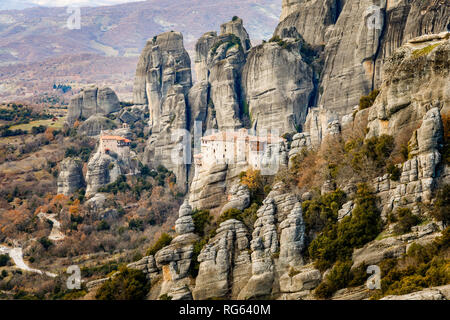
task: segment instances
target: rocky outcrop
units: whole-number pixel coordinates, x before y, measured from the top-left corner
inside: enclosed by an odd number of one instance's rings
[[[95,195],[100,188],[116,181],[121,175],[134,174],[138,173],[138,163],[136,155],[134,151],[126,152],[120,154],[112,153],[106,153],[98,147],[96,152],[91,156],[87,164],[86,183],[86,196],[89,197]],[[116,129],[118,130],[108,132],[109,134],[127,137],[128,129]]]
[[[380,300],[450,300],[450,285],[446,285],[444,286],[435,287],[424,289],[424,290],[411,293],[404,295],[400,295],[394,296],[396,295],[386,296]]]
[[[202,132],[211,129],[228,130],[242,128],[242,90],[241,85],[242,69],[246,60],[246,54],[251,47],[249,36],[243,25],[242,19],[235,17],[233,20],[222,25],[220,36],[215,32],[207,32],[199,39],[196,45],[195,65],[197,81],[189,93],[189,104],[191,112],[191,128],[194,121],[202,121]]]
[[[85,186],[83,175],[83,163],[81,159],[75,158],[66,158],[59,164],[60,168],[60,172],[58,178],[57,184],[58,188],[58,194],[70,195],[77,191]]]
[[[441,35],[428,36],[428,41],[417,42],[413,41],[399,49],[386,64],[385,74],[386,78],[381,87],[381,91],[369,113],[369,132],[367,137],[378,136],[384,134],[392,135],[398,139],[403,139],[402,143],[408,143],[409,151],[409,159],[401,165],[401,176],[398,182],[391,181],[388,176],[380,177],[373,182],[383,205],[383,216],[395,208],[408,206],[416,211],[417,203],[430,201],[435,187],[441,156],[442,139],[443,133],[441,115],[449,112],[450,99],[448,94],[449,66],[448,54],[450,50],[450,41]]]
[[[269,130],[278,130],[280,135],[290,132],[295,132],[305,123],[309,102],[314,89],[312,68],[303,60],[300,50],[303,43],[299,40],[285,40],[289,43],[286,47],[274,42],[266,43],[252,49],[249,54],[243,72],[243,83],[246,96],[246,102],[251,122],[256,131]]]
[[[173,85],[168,91],[160,113],[159,123],[152,130],[152,134],[148,140],[144,155],[144,162],[149,164],[155,168],[160,165],[175,173],[177,180],[177,184],[183,192],[187,190],[187,184],[188,166],[191,161],[189,150],[190,142],[186,134],[187,122],[187,110],[186,99],[182,85]]]
[[[149,124],[151,131],[151,135],[148,141],[144,156],[144,162],[156,168],[158,165],[162,165],[175,173],[179,187],[185,192],[187,185],[188,166],[191,158],[182,152],[182,143],[184,132],[188,127],[187,98],[188,92],[192,85],[191,68],[190,58],[183,44],[183,37],[181,33],[171,31],[159,35],[148,41],[140,57],[136,72],[133,94],[133,100],[136,105],[148,105],[150,116]]]
[[[311,291],[319,285],[322,279],[322,276],[320,271],[316,269],[311,265],[306,265],[304,266],[297,266],[291,269],[291,271],[283,274],[280,278],[280,287],[281,295],[280,299],[287,300],[293,300],[306,299],[312,296],[312,292]]]
[[[149,279],[154,279],[158,273],[159,271],[156,265],[156,262],[154,256],[147,256],[135,262],[128,264],[127,267],[133,269],[139,270],[145,273]]]
[[[248,34],[246,30],[243,25],[243,21],[242,19],[238,17],[234,17],[232,20],[226,23],[222,24],[220,29],[221,31],[221,35],[232,34],[236,36],[240,39],[240,42],[245,52],[247,52],[251,47],[251,42]]]
[[[77,134],[81,135],[92,136],[98,136],[101,132],[103,130],[108,130],[115,129],[117,126],[113,121],[103,116],[99,115],[93,115],[86,120],[87,121],[82,122],[80,126],[78,128]]]
[[[236,184],[236,185],[232,186],[229,193],[229,200],[227,204],[223,206],[221,210],[221,215],[225,212],[230,209],[236,209],[241,210],[241,211],[245,209],[250,205],[251,195],[249,190],[247,186],[246,185]]]
[[[291,167],[293,158],[300,152],[304,150],[311,150],[313,146],[312,145],[311,138],[309,132],[304,132],[306,133],[298,133],[293,136],[289,152],[288,154],[289,158],[289,164]]]
[[[200,238],[193,233],[194,227],[192,219],[192,208],[186,200],[181,207],[179,213],[179,218],[176,222],[177,237],[173,239],[170,245],[162,249],[155,254],[155,259],[158,269],[162,270],[162,281],[158,297],[166,294],[174,299],[192,299],[192,294],[193,282],[190,276],[190,270],[194,249],[194,243]]]
[[[198,82],[208,81],[209,72],[207,64],[210,51],[212,47],[217,41],[217,32],[208,32],[203,34],[201,38],[197,41],[195,48],[196,55],[195,56],[195,69],[197,81]]]
[[[193,294],[195,300],[203,300],[213,298],[226,298],[237,297],[250,276],[250,266],[251,266],[249,250],[249,235],[243,223],[236,220],[232,219],[223,222],[217,230],[217,234],[202,250],[198,258],[200,264],[199,273],[196,279],[196,285]]]
[[[131,125],[135,123],[140,120],[145,120],[148,111],[147,109],[148,105],[134,105],[136,106],[127,107],[122,109],[120,113],[118,115],[118,119],[123,123],[127,123],[125,124]]]
[[[301,203],[297,202],[288,216],[281,222],[279,227],[281,231],[280,236],[280,248],[279,263],[284,267],[296,267],[302,265],[303,261],[301,253],[305,245],[305,225],[303,219]]]
[[[190,186],[189,201],[195,209],[215,209],[227,202],[227,189],[239,182],[239,175],[242,171],[246,171],[248,168],[248,164],[218,164],[208,168],[196,168],[194,177]]]
[[[133,92],[133,100],[136,105],[148,105],[150,110],[152,124],[157,126],[160,118],[159,109],[164,101],[168,91],[173,85],[178,84],[182,86],[185,94],[188,91],[192,83],[189,56],[183,45],[183,37],[181,33],[171,31],[159,35],[148,41],[140,57],[137,68]]]
[[[73,97],[69,105],[68,111],[67,122],[72,125],[76,120],[83,119],[87,119],[93,115],[99,114],[100,115],[105,115],[119,111],[121,107],[119,100],[116,94],[112,89],[108,88],[89,87],[82,89],[81,93]]]
[[[326,32],[328,27],[334,25],[342,9],[342,2],[337,0],[283,0],[282,9],[282,13],[280,18],[280,22],[275,31],[275,35],[282,37],[285,35],[287,30],[295,28],[297,32],[301,34],[308,43],[312,45],[324,45],[326,41]]]
[[[355,2],[351,1],[319,0],[285,0],[279,26],[274,33],[283,38],[297,32],[312,46],[325,45],[324,52],[325,63],[321,75],[320,91],[318,104],[323,106],[328,110],[336,111],[340,117],[351,112],[352,108],[357,105],[361,96],[380,86],[383,78],[384,61],[388,58],[401,46],[411,39],[421,35],[446,31],[450,22],[450,4],[444,1],[436,0],[425,2],[419,0],[409,1],[403,0],[392,2],[387,2],[368,0]]]
[[[374,241],[359,249],[355,249],[353,255],[353,267],[356,267],[362,264],[370,265],[374,265],[386,259],[394,258],[398,258],[406,253],[406,244],[400,240],[393,238],[387,238],[382,240]]]
[[[124,173],[121,167],[118,162],[118,160],[110,155],[99,152],[96,152],[90,159],[87,165],[86,184],[87,185],[86,192],[86,196],[90,196],[95,194],[100,188],[105,186],[116,181],[118,177]]]
[[[211,50],[208,59],[208,63],[210,88],[210,95],[219,130],[223,131],[237,129],[243,126],[240,119],[241,113],[241,80],[242,69],[245,63],[245,54],[242,46],[237,40],[237,36],[233,34],[225,34],[219,36],[215,45]]]
[[[317,148],[321,143],[328,135],[333,134],[336,130],[336,121],[338,121],[339,117],[337,113],[322,106],[317,107],[309,109],[304,126],[304,131],[309,135],[309,139],[311,146]]]
[[[275,268],[274,259],[275,255],[280,250],[276,224],[276,207],[273,199],[268,197],[263,202],[262,206],[257,213],[258,218],[254,225],[255,228],[252,235],[251,245],[252,255],[251,253],[252,271],[252,275],[248,282],[239,295],[238,299],[248,299],[267,296],[271,294],[275,279]]]

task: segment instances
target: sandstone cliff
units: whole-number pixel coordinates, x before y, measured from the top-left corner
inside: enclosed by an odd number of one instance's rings
[[[116,94],[112,89],[108,88],[89,87],[82,90],[81,93],[72,98],[68,110],[67,122],[72,125],[76,120],[85,120],[94,115],[106,115],[120,110],[120,103]]]
[[[57,184],[58,188],[58,194],[70,195],[80,189],[84,187],[85,183],[84,184],[83,171],[82,173],[83,164],[81,160],[76,158],[65,158],[60,164],[60,172],[58,178]]]
[[[360,96],[364,95],[381,85],[384,59],[388,57],[399,47],[410,39],[424,34],[445,31],[450,21],[450,6],[447,1],[436,0],[429,2],[417,1],[403,1],[389,2],[368,0],[364,1],[340,1],[318,0],[311,1],[293,0],[285,0],[283,4],[283,11],[280,23],[274,34],[281,36],[291,28],[295,28],[307,42],[313,45],[325,45],[324,51],[325,63],[321,76],[319,100],[318,104],[329,110],[335,110],[341,117],[351,112],[353,107],[358,104]]]
[[[275,42],[266,43],[252,49],[249,54],[243,73],[243,82],[246,99],[246,104],[251,122],[256,131],[269,130],[278,130],[280,135],[289,132],[296,132],[305,122],[309,104],[314,89],[312,68],[303,60],[300,50],[303,44],[298,38],[283,44]]]
[[[178,157],[178,149],[183,138],[183,130],[188,129],[187,96],[189,90],[192,85],[190,58],[183,44],[183,36],[177,32],[167,32],[156,36],[148,42],[142,53],[137,66],[134,88],[134,104],[139,105],[148,105],[150,116],[149,124],[151,131],[151,136],[148,142],[144,156],[144,162],[156,168],[159,164],[176,173],[178,185],[184,190],[186,190],[188,166],[190,161],[183,161],[183,155],[180,159],[181,163],[174,163],[171,153],[176,152]]]

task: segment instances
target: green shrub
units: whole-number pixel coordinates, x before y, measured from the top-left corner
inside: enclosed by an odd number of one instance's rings
[[[52,241],[50,240],[46,237],[43,237],[38,240],[39,242],[46,250],[53,245]]]
[[[226,211],[221,215],[217,221],[217,225],[220,226],[220,224],[228,220],[233,219],[241,221],[243,221],[242,212],[243,211],[233,208]]]
[[[438,46],[439,46],[439,43],[437,43],[435,44],[429,45],[421,49],[414,50],[412,53],[413,58],[416,59],[420,57],[428,55],[432,50]]]
[[[167,246],[170,244],[173,238],[169,235],[167,233],[163,233],[157,241],[147,252],[147,256],[151,255],[155,255],[158,251]]]
[[[351,155],[351,164],[352,168],[356,171],[362,171],[366,170],[365,164],[362,159],[367,158],[374,162],[374,165],[378,168],[382,168],[386,166],[387,159],[389,158],[395,147],[395,141],[393,137],[388,135],[382,135],[378,137],[373,137],[369,139],[364,140],[360,139],[352,140],[348,141],[345,146],[345,151]]]
[[[169,301],[173,299],[173,297],[169,296],[167,293],[162,295],[159,297],[159,300]]]
[[[10,260],[10,259],[9,255],[0,255],[0,267],[6,266]]]
[[[97,292],[96,297],[97,300],[143,300],[146,296],[150,288],[150,285],[146,275],[140,270],[129,269],[123,266],[116,275],[102,285]]]
[[[450,229],[447,227],[443,232],[442,236],[431,243],[423,246],[418,244],[412,244],[409,249],[405,257],[398,259],[388,259],[383,261],[379,264],[381,269],[381,289],[371,299],[378,299],[388,295],[402,295],[421,290],[428,287],[444,285],[450,283],[450,261],[448,257],[448,250],[450,243]]]
[[[388,165],[387,169],[387,173],[389,173],[391,181],[399,181],[401,176],[401,171],[399,167],[391,163],[391,164]]]
[[[115,182],[111,183],[104,187],[100,188],[99,188],[98,192],[111,193],[115,194],[115,195],[120,192],[124,192],[130,190],[131,190],[131,188],[128,184],[125,175],[120,175]]]
[[[303,210],[306,227],[306,229],[308,232],[312,230],[318,232],[322,231],[327,225],[334,224],[337,222],[338,215],[338,211],[346,201],[346,193],[339,189],[336,191],[322,195],[316,198],[302,203],[302,210]]]
[[[450,185],[446,184],[439,188],[436,195],[433,211],[432,210],[432,215],[436,220],[441,221],[446,225],[449,225],[450,221]]]
[[[410,209],[406,208],[399,208],[396,212],[396,217],[397,223],[394,227],[394,232],[398,234],[402,234],[410,232],[412,227],[420,223],[421,219],[417,216],[413,214],[412,213]]]
[[[368,108],[372,106],[379,93],[379,90],[375,89],[366,96],[362,96],[360,99],[359,108],[359,110],[362,110]]]
[[[314,240],[311,243],[308,249],[309,255],[314,259],[316,267],[320,270],[325,270],[333,265],[337,261],[345,261],[350,259],[354,248],[358,248],[375,239],[382,229],[380,214],[376,205],[376,198],[365,184],[360,184],[358,188],[355,201],[355,207],[352,212],[352,215],[345,218],[336,224],[328,224],[321,234]]]
[[[103,220],[98,224],[97,229],[97,231],[102,231],[109,230],[110,228],[109,224],[105,221]]]
[[[192,216],[194,223],[195,228],[194,232],[200,236],[201,237],[205,236],[205,232],[206,226],[210,224],[213,218],[210,214],[209,210],[195,210],[192,215]]]
[[[129,229],[132,230],[139,231],[143,231],[145,227],[144,226],[144,222],[142,220],[138,219],[131,219],[128,224]]]

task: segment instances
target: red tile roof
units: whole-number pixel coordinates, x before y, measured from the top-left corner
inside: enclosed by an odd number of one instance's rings
[[[131,143],[131,141],[130,140],[123,137],[117,136],[102,136],[101,139],[104,140],[111,140],[122,141],[127,143]]]

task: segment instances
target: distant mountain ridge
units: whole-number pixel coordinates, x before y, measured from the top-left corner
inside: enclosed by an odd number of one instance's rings
[[[269,0],[247,0],[239,1],[235,0],[224,2],[209,0],[187,0],[175,2],[166,0],[150,0],[103,7],[87,7],[81,9],[81,30],[71,30],[66,26],[70,15],[65,7],[59,8],[36,7],[18,11],[8,11],[0,12],[0,65],[22,62],[33,62],[68,53],[82,53],[86,52],[100,54],[108,56],[126,56],[135,55],[141,51],[148,39],[164,31],[175,30],[183,33],[187,49],[192,49],[197,39],[207,30],[218,30],[221,22],[229,19],[235,15],[241,15],[245,22],[252,40],[260,40],[270,37],[274,28],[277,24],[281,8],[279,3],[274,3]]]
[[[253,44],[270,37],[277,24],[281,10],[280,1],[264,0],[234,0],[228,1],[206,0],[183,0],[174,2],[169,0],[150,0],[110,6],[81,8],[81,30],[71,30],[67,29],[67,21],[70,15],[65,7],[35,7],[22,10],[0,11],[0,98],[6,101],[28,98],[51,89],[52,83],[69,83],[73,87],[78,87],[78,79],[83,79],[82,84],[90,83],[110,85],[125,99],[130,98],[122,86],[116,86],[117,80],[122,77],[122,84],[131,83],[135,72],[135,61],[148,40],[165,31],[175,30],[183,33],[185,46],[193,60],[195,42],[207,31],[218,31],[221,23],[236,15],[242,17]],[[102,60],[102,65],[113,66],[108,74],[91,72],[84,67]],[[58,65],[62,60],[67,65]]]

